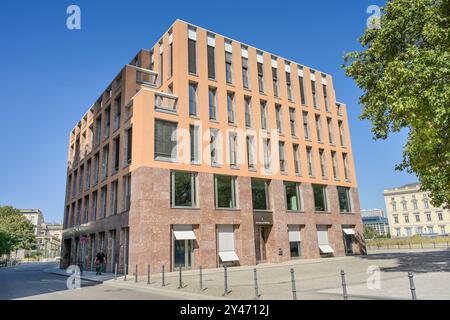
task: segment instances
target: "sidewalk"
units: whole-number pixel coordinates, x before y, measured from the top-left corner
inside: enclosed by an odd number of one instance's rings
[[[109,280],[114,279],[114,274],[110,273],[102,273],[102,275],[98,275],[94,272],[87,271],[83,271],[81,278],[80,276],[81,279],[95,282],[102,283]],[[58,267],[52,267],[54,268],[49,268],[44,270],[44,272],[55,274],[68,277],[72,275],[72,273],[68,273],[67,274],[66,269],[61,269]]]

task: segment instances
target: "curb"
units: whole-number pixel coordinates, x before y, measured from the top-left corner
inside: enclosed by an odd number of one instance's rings
[[[58,275],[66,277],[70,277],[72,275],[67,273],[54,271],[55,270],[44,269],[43,272],[47,272],[46,273]],[[80,279],[87,281],[95,282],[101,284],[105,282],[105,281],[109,281],[109,279],[105,280],[102,280],[94,279],[84,276],[80,276]]]

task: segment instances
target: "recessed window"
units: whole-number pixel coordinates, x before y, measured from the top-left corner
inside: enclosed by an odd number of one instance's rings
[[[288,100],[293,101],[292,91],[291,76],[291,72],[290,65],[287,61],[285,64],[285,70],[286,70],[285,74],[286,78],[287,94]]]
[[[105,186],[101,188],[101,205],[100,214],[100,218],[105,218],[106,214],[107,196],[107,187]]]
[[[278,76],[277,61],[276,57],[272,57],[272,72],[273,88],[274,96],[277,97],[279,96],[279,85]]]
[[[263,60],[263,56],[262,52],[257,52],[257,65],[258,83],[259,91],[260,93],[264,93],[265,91],[264,72]]]
[[[304,86],[303,68],[304,67],[298,66],[298,75],[300,92],[301,104],[304,105],[306,104],[306,100]]]
[[[196,64],[196,40],[197,38],[196,29],[192,27],[188,27],[188,67],[189,73],[195,74],[197,73]]]
[[[126,146],[125,150],[126,158],[125,165],[127,165],[131,163],[132,159],[132,127],[130,127],[130,128],[126,130]]]
[[[338,122],[339,132],[340,142],[341,146],[345,146],[344,129],[343,123],[340,119]]]
[[[312,148],[310,147],[306,147],[307,158],[308,170],[308,175],[311,177],[315,176],[314,175],[313,156],[312,153]]]
[[[328,134],[329,142],[332,146],[333,145],[335,144],[334,137],[334,132],[333,127],[332,120],[331,118],[327,118],[327,122]]]
[[[211,79],[215,79],[216,75],[215,74],[215,36],[212,34],[207,33],[207,52],[208,78]]]
[[[234,93],[230,92],[228,92],[227,95],[227,105],[228,119],[228,123],[231,124],[235,124],[235,97]]]
[[[313,107],[317,109],[319,108],[317,98],[316,86],[315,75],[313,71],[311,71],[311,86],[313,101]]]
[[[237,134],[232,132],[230,132],[229,135],[229,154],[230,166],[233,167],[237,167]]]
[[[336,153],[335,151],[331,151],[332,164],[333,172],[333,176],[335,180],[337,180],[339,179],[338,170],[337,158]]]
[[[189,114],[195,116],[197,116],[198,112],[198,97],[197,90],[198,86],[197,83],[191,82],[189,84]]]
[[[293,137],[297,136],[297,128],[296,117],[296,113],[294,108],[289,108],[290,127],[291,133],[291,134]]]
[[[104,147],[102,153],[103,153],[102,164],[102,178],[103,180],[107,178],[108,174],[108,170],[109,154],[109,147],[108,145]]]
[[[210,146],[211,160],[211,164],[214,165],[218,165],[219,163],[219,147],[218,134],[219,134],[217,129],[211,129],[210,132]]]
[[[216,208],[237,208],[236,191],[236,177],[232,176],[218,175],[214,175],[215,183],[215,190]]]
[[[327,175],[326,164],[325,158],[325,154],[324,149],[319,149],[319,156],[320,164],[321,174],[322,178],[326,179]]]
[[[104,116],[105,114],[105,120],[104,137],[107,138],[108,138],[110,134],[110,117],[111,112],[110,110],[110,106],[107,106],[105,109]]]
[[[285,181],[284,183],[286,199],[286,209],[289,211],[297,211],[301,210],[301,205],[300,188],[300,184],[295,182],[291,182]]]
[[[241,50],[242,56],[241,60],[242,64],[242,71],[243,83],[243,87],[247,89],[250,88],[250,74],[249,69],[248,54],[248,50],[246,47],[242,47]]]
[[[264,167],[266,171],[270,171],[271,167],[271,140],[267,138],[264,138],[263,141],[263,145],[264,163]]]
[[[348,180],[350,179],[349,174],[349,170],[348,157],[347,153],[343,153],[342,156],[343,156],[344,170],[344,176],[346,180]]]
[[[256,165],[255,164],[255,154],[254,137],[252,136],[248,136],[246,137],[247,147],[247,152],[248,168],[252,170],[254,170]]]
[[[118,182],[116,179],[115,181],[111,183],[111,193],[110,197],[111,205],[111,213],[112,215],[116,215],[117,213],[117,202]]]
[[[268,194],[269,182],[268,180],[258,179],[252,179],[251,183],[252,187],[252,195],[253,209],[256,210],[267,210],[270,208],[269,203],[269,198]]]
[[[124,211],[128,211],[130,209],[131,203],[131,174],[128,175],[123,177],[123,209]]]
[[[196,173],[180,171],[171,171],[171,207],[197,207],[197,175]]]
[[[303,125],[304,131],[304,135],[305,139],[309,140],[310,138],[309,122],[308,119],[308,112],[304,111],[302,113]]]
[[[115,173],[119,171],[120,161],[120,136],[119,136],[113,140],[113,172]]]
[[[232,42],[228,40],[225,40],[225,65],[226,81],[227,83],[232,84],[233,82],[233,73],[232,54]]]
[[[209,116],[210,120],[217,120],[217,94],[217,89],[215,88],[210,87],[208,92],[209,106]]]
[[[284,133],[283,132],[282,115],[282,106],[278,104],[275,105],[276,118],[276,122],[277,132],[280,134]]]
[[[313,190],[315,208],[315,211],[320,211],[322,212],[327,211],[327,203],[326,190],[326,186],[324,185],[312,184]]]
[[[262,130],[266,130],[268,129],[267,124],[267,108],[266,103],[265,101],[261,101],[260,104],[260,110],[261,124],[261,128]]]
[[[346,187],[337,186],[339,204],[340,212],[343,213],[347,213],[351,212],[350,193],[350,189]]]
[[[287,169],[285,154],[285,142],[281,141],[279,141],[279,162],[280,170],[282,173],[286,173]]]
[[[155,140],[154,144],[155,152],[155,160],[163,160],[176,161],[176,146],[177,148],[176,137],[177,123],[163,120],[159,119],[155,119]]]
[[[199,163],[199,127],[194,125],[190,125],[190,161],[193,163]]]
[[[299,145],[297,144],[293,144],[294,162],[294,167],[296,176],[297,175],[301,175],[301,166],[299,150]]]
[[[251,97],[246,97],[248,96],[244,97],[245,116],[245,124],[247,128],[251,128],[253,125],[252,106],[251,101]]]
[[[322,143],[323,142],[322,133],[322,128],[320,115],[316,115],[315,118],[316,126],[316,130],[318,142]]]

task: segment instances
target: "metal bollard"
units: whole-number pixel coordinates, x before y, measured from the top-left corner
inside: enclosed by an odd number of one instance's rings
[[[291,276],[291,280],[292,290],[293,300],[297,300],[296,286],[295,281],[295,277],[294,270],[292,267],[290,270]]]
[[[138,281],[138,266],[136,263],[135,268],[135,283],[139,282]]]
[[[124,281],[128,280],[127,279],[127,272],[128,274],[127,264],[124,264]]]
[[[421,247],[423,250],[423,243],[421,241]]]
[[[204,290],[203,287],[202,270],[202,268],[200,265],[199,272],[199,276],[200,286],[200,290],[202,291]]]
[[[410,285],[411,294],[412,296],[412,300],[417,300],[416,291],[413,278],[413,274],[412,272],[408,272],[409,281]]]
[[[147,273],[147,284],[150,284],[150,264],[148,264]]]
[[[434,248],[436,248],[436,242],[433,242]]]
[[[178,289],[179,289],[183,288],[182,273],[182,268],[180,264],[179,269],[179,284]]]
[[[345,274],[344,270],[341,270],[340,275],[341,273],[342,284],[343,292],[343,296],[344,300],[348,300],[347,286],[346,283]]]
[[[165,286],[165,268],[163,263],[162,268],[162,286]]]
[[[258,300],[260,296],[259,291],[257,277],[257,270],[258,269],[254,268],[254,278],[255,294],[255,299]]]
[[[227,272],[227,268],[225,265],[224,270],[224,292],[223,294],[224,296],[227,295],[232,291],[228,289],[228,279]]]
[[[116,262],[114,269],[114,280],[117,280],[117,273],[118,265]]]
[[[411,249],[411,243],[409,241],[409,249]]]

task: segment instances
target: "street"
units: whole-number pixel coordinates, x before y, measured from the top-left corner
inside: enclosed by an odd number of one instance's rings
[[[156,294],[146,291],[123,288],[119,288],[104,284],[97,283],[92,281],[81,280],[81,289],[69,290],[66,285],[67,277],[48,273],[43,270],[57,266],[57,263],[52,262],[50,263],[28,263],[20,264],[14,267],[0,269],[0,300],[19,299],[40,299],[53,300],[82,299],[91,300],[95,299],[128,300],[153,300],[176,299],[167,295],[160,294]]]

